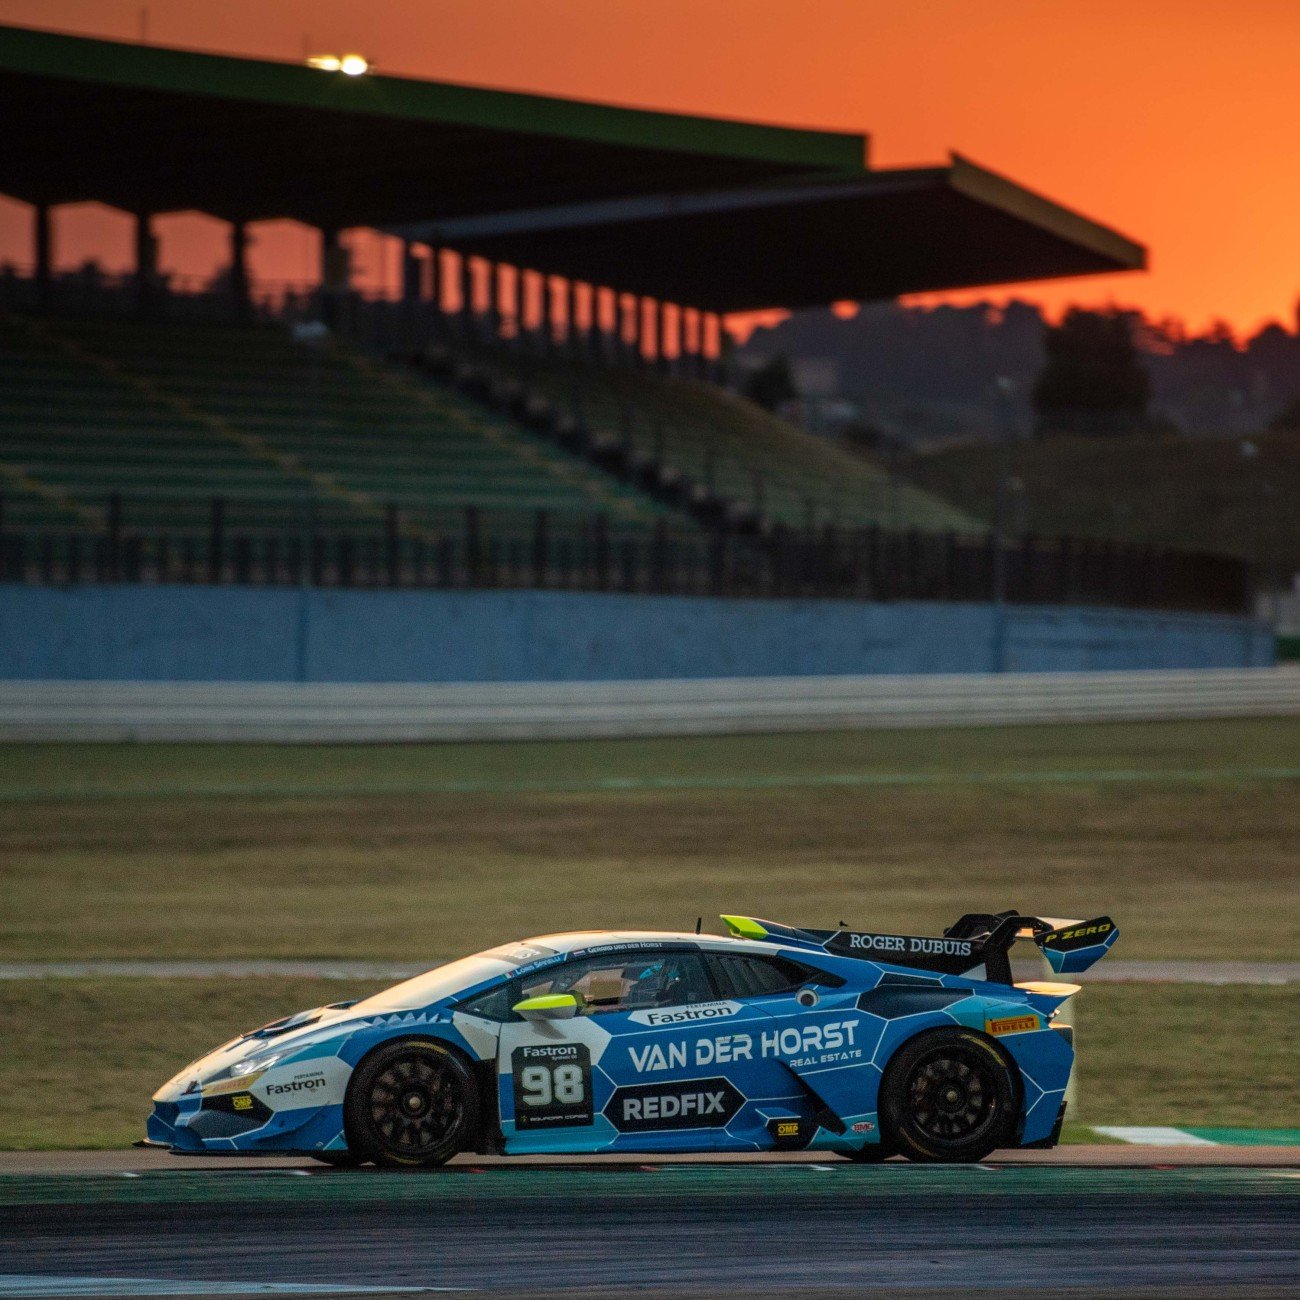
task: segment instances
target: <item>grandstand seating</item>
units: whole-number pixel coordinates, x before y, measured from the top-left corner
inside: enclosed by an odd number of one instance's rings
[[[821,438],[809,435],[746,399],[716,385],[631,367],[578,366],[564,356],[482,349],[472,354],[474,363],[546,399],[586,428],[595,439],[631,445],[640,458],[660,462],[720,497],[751,507],[754,513],[796,528],[827,525],[937,531],[984,531],[968,516],[935,496],[892,478],[876,465]]]
[[[227,527],[264,533],[293,527],[310,499],[316,527],[363,529],[380,525],[388,507],[396,507],[406,528],[459,528],[468,505],[505,517],[546,509],[557,516],[607,514],[612,524],[636,530],[650,526],[665,507],[447,387],[434,386],[352,350],[295,343],[283,330],[97,320],[10,318],[0,321],[0,482],[7,529],[25,531],[102,525],[112,494],[120,494],[128,527],[182,533],[206,528],[212,497],[224,499]]]

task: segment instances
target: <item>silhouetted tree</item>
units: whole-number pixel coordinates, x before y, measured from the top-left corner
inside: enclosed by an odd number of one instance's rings
[[[1300,394],[1290,400],[1278,413],[1270,423],[1270,429],[1289,432],[1300,432]]]
[[[796,399],[798,394],[794,384],[788,359],[784,354],[778,354],[751,373],[744,385],[744,395],[768,410],[775,410],[784,403]]]
[[[1093,434],[1130,433],[1142,428],[1150,395],[1150,381],[1133,340],[1134,320],[1126,313],[1098,313],[1075,308],[1068,311],[1059,325],[1047,328],[1043,344],[1048,358],[1032,390],[1039,432],[1073,432]]]

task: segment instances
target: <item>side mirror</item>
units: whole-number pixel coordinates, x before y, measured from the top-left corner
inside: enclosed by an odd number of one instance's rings
[[[525,999],[515,1004],[512,1010],[530,1021],[570,1019],[576,1016],[579,1009],[578,997],[570,993],[537,996]]]

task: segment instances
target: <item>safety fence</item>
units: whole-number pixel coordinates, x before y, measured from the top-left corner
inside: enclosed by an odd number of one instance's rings
[[[91,583],[184,583],[413,588],[512,588],[769,598],[794,597],[877,600],[1006,601],[1019,604],[1065,604],[1237,614],[1250,607],[1249,566],[1231,557],[1162,550],[1081,539],[1023,536],[1018,538],[828,526],[803,531],[776,524],[763,531],[671,527],[665,518],[637,525],[612,524],[609,516],[487,511],[471,506],[424,516],[389,508],[381,520],[322,528],[299,503],[257,503],[262,522],[239,524],[239,502],[130,503],[114,497],[103,506],[103,526],[97,530],[7,529],[0,498],[0,582],[52,585]],[[174,528],[130,524],[132,516],[186,521]]]

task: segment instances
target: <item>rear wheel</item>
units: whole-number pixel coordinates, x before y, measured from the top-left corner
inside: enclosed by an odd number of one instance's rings
[[[393,1168],[418,1168],[440,1165],[472,1144],[478,1128],[479,1110],[478,1093],[471,1071],[459,1054],[442,1044],[421,1040],[402,1040],[383,1046],[365,1059],[354,1073],[345,1102],[345,1120],[350,1150],[360,1159]]]
[[[993,1041],[975,1031],[953,1027],[928,1031],[905,1044],[889,1063],[881,1087],[879,1107],[883,1137],[898,1152],[917,1162],[976,1162],[1012,1140],[1018,1101],[1017,1080],[1013,1066]]]

